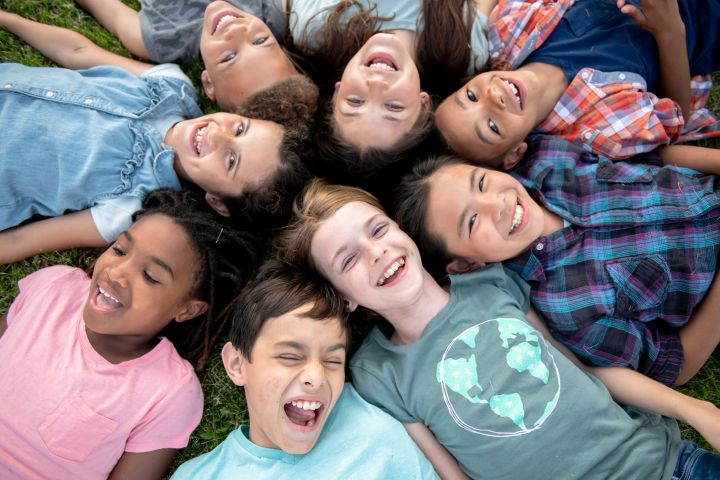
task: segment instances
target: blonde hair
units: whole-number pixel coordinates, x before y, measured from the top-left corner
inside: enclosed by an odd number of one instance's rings
[[[352,202],[363,202],[384,211],[378,199],[366,191],[357,188],[339,185],[332,185],[321,179],[313,179],[296,198],[293,207],[293,215],[289,224],[278,235],[275,242],[278,258],[297,266],[317,271],[312,260],[310,251],[312,239],[320,225],[345,205]]]

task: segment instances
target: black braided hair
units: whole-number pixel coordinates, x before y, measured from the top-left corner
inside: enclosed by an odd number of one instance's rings
[[[224,329],[227,322],[227,307],[255,272],[260,260],[258,239],[250,233],[236,229],[225,219],[217,214],[194,192],[160,189],[151,193],[143,202],[143,209],[133,214],[133,221],[155,214],[164,214],[184,230],[200,262],[191,296],[208,303],[208,311],[189,322],[172,322],[158,334],[166,337],[172,342],[179,354],[192,363],[198,371],[205,366],[215,341]]]

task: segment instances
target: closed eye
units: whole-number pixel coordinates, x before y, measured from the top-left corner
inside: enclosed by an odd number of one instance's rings
[[[383,236],[387,231],[388,229],[388,225],[386,222],[375,227],[372,232],[372,237],[375,238],[379,238]]]
[[[226,63],[232,60],[236,57],[237,53],[235,52],[230,52],[224,57],[222,59],[220,63]]]
[[[346,98],[346,100],[347,103],[352,106],[359,106],[363,104],[365,102],[361,99],[356,97],[350,97]]]
[[[354,264],[356,260],[357,256],[357,254],[353,254],[351,255],[350,255],[344,259],[341,265],[341,272],[345,272],[351,268]]]
[[[143,273],[144,278],[151,284],[159,284],[160,282],[150,275],[147,270],[144,270]]]
[[[266,36],[257,39],[252,42],[254,46],[255,45],[261,45],[265,43],[268,39],[270,37]]]
[[[387,103],[389,104],[385,104],[385,106],[389,111],[396,112],[401,112],[405,110],[405,108],[402,104],[394,103]]]

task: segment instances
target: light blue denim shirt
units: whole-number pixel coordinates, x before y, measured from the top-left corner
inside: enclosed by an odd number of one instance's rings
[[[174,151],[162,143],[167,130],[178,121],[203,115],[196,103],[196,93],[188,78],[174,64],[158,65],[139,77],[117,67],[99,67],[77,71],[60,68],[29,67],[6,63],[0,65],[0,122],[3,140],[0,144],[0,230],[15,226],[34,215],[59,216],[67,210],[76,211],[89,208],[99,232],[109,242],[130,225],[130,216],[149,192],[160,187],[179,189],[180,184],[173,168]]]

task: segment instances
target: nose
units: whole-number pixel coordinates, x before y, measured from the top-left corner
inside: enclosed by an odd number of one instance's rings
[[[305,386],[310,389],[317,389],[325,383],[326,376],[325,375],[325,369],[323,364],[319,359],[309,361],[303,371],[302,381]]]
[[[245,18],[246,17],[238,17],[232,24],[228,25],[224,32],[224,37],[226,40],[230,40],[237,36],[245,36],[247,33],[249,28],[249,24]]]
[[[367,86],[371,93],[374,91],[379,92],[383,91],[387,89],[389,85],[389,83],[381,78],[375,77],[371,77],[366,80]]]
[[[501,195],[489,193],[481,193],[477,201],[478,203],[478,210],[489,216],[494,223],[498,223],[503,216],[505,205],[504,197]]]
[[[370,265],[374,265],[385,256],[387,250],[384,246],[380,245],[376,242],[371,240],[366,240],[363,249],[369,261]]]
[[[104,271],[108,282],[113,288],[123,288],[128,285],[127,274],[127,263],[116,258],[116,261],[106,267]]]
[[[235,136],[228,132],[222,127],[212,122],[208,127],[206,135],[208,144],[212,149],[223,147],[227,147],[231,143]]]
[[[496,86],[491,83],[488,86],[485,92],[485,96],[488,101],[492,104],[499,108],[505,108],[505,103],[502,91]]]

